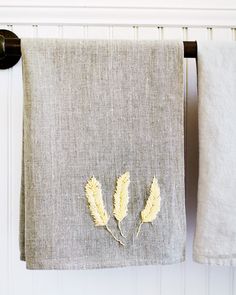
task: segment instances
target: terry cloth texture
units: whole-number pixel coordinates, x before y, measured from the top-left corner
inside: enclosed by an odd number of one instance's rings
[[[22,39],[23,76],[24,84],[24,118],[23,163],[20,242],[21,248],[21,259],[26,261],[27,269],[79,269],[151,264],[167,264],[183,262],[185,254],[184,157],[184,128],[183,45],[181,41],[128,41],[37,39]],[[117,178],[127,170],[130,174],[128,215],[122,222],[122,228],[127,236],[124,247],[116,242],[105,228],[95,226],[90,214],[85,193],[85,184],[93,176],[101,183],[105,205],[110,217],[109,226],[116,236],[120,237],[113,215],[113,195]],[[154,176],[158,178],[161,191],[161,210],[154,222],[143,224],[140,234],[136,239],[136,230],[140,220],[140,213],[149,194],[150,186]]]
[[[209,41],[209,42],[198,42],[198,80],[199,102],[199,134],[200,148],[198,196],[198,201],[197,224],[194,245],[194,260],[201,263],[216,265],[236,265],[236,117],[235,113],[236,109],[236,42],[225,42]]]

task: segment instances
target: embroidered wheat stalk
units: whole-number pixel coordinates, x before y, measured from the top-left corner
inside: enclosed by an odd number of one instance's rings
[[[108,226],[109,217],[105,209],[105,208],[102,195],[101,185],[94,176],[87,182],[87,183],[85,187],[86,195],[88,201],[90,212],[93,218],[96,227],[97,226],[104,226],[108,232],[112,235],[115,240],[121,244],[124,245],[124,243],[116,237]]]
[[[158,181],[156,177],[154,177],[151,185],[149,197],[148,197],[145,208],[142,210],[141,215],[141,221],[138,228],[136,237],[137,236],[138,236],[141,229],[142,224],[144,223],[151,222],[156,219],[157,215],[160,210],[160,200],[161,202],[160,193],[160,189],[158,183]]]
[[[125,237],[121,229],[121,222],[127,215],[129,198],[128,193],[128,189],[130,182],[130,176],[129,172],[122,174],[117,180],[116,186],[116,190],[114,194],[114,208],[113,213],[118,222],[118,227],[122,236]]]

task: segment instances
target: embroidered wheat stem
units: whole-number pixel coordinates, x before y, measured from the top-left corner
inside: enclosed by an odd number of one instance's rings
[[[114,208],[113,213],[118,222],[118,227],[120,232],[123,237],[125,237],[125,236],[122,231],[121,226],[121,221],[127,216],[128,208],[129,197],[128,194],[128,189],[130,182],[130,176],[129,172],[122,174],[117,180],[116,186],[116,190],[114,196]]]
[[[111,230],[108,226],[107,224],[106,227],[107,231],[111,234],[114,239],[122,245],[124,246],[125,244],[115,236]]]
[[[88,201],[90,212],[93,218],[96,227],[97,226],[105,226],[106,230],[113,236],[113,238],[121,244],[124,245],[124,243],[117,238],[115,236],[112,232],[110,228],[108,226],[109,217],[105,209],[105,208],[102,195],[101,185],[94,176],[87,182],[87,183],[85,187],[86,195]]]
[[[156,177],[154,177],[151,185],[149,197],[148,198],[144,209],[142,210],[141,215],[141,221],[138,227],[137,234],[136,236],[138,236],[140,232],[142,224],[144,223],[151,222],[156,219],[157,215],[160,210],[160,200],[161,202],[160,193],[160,189],[158,183],[158,181]]]

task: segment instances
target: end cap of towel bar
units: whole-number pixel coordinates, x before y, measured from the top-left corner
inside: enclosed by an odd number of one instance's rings
[[[0,30],[0,69],[7,69],[12,67],[20,60],[21,56],[21,40],[12,31],[6,30]],[[197,42],[195,41],[184,41],[184,57],[187,58],[196,58],[197,56]]]
[[[0,30],[0,69],[7,69],[12,67],[20,60],[21,56],[21,52],[20,39],[12,31],[6,30]]]

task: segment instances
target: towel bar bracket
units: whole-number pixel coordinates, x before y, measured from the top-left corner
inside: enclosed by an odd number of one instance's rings
[[[0,69],[7,69],[12,67],[20,60],[21,56],[21,40],[12,31],[6,30],[0,30]],[[197,58],[197,42],[195,41],[185,41],[183,42],[184,46],[184,57],[187,58]]]
[[[12,31],[6,30],[0,30],[0,69],[7,69],[12,67],[20,60],[21,56],[21,49],[20,45],[21,41]]]

